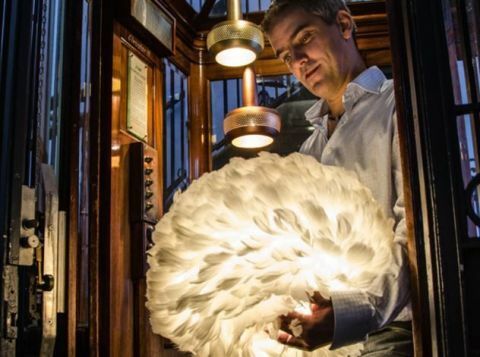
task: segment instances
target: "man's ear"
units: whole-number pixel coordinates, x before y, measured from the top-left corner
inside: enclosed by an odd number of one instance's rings
[[[350,39],[352,36],[354,31],[354,27],[355,27],[354,21],[350,13],[349,13],[345,10],[339,10],[337,13],[336,21],[340,28],[342,35],[342,37],[346,40]]]

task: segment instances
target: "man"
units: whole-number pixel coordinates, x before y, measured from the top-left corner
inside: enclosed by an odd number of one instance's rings
[[[273,2],[266,14],[262,25],[276,54],[307,89],[321,99],[305,114],[307,118],[316,129],[301,147],[301,152],[315,156],[321,163],[339,166],[355,171],[362,182],[370,189],[387,216],[395,219],[395,258],[403,268],[398,276],[382,274],[368,292],[349,292],[333,291],[329,300],[316,293],[310,298],[312,303],[312,315],[304,315],[294,312],[282,317],[282,332],[277,339],[282,343],[305,350],[312,350],[330,343],[332,349],[366,340],[362,354],[366,356],[413,356],[411,332],[411,312],[409,304],[409,277],[406,259],[406,241],[401,169],[400,163],[393,88],[392,84],[377,67],[366,68],[354,41],[355,25],[350,12],[342,0],[279,0]],[[297,318],[302,324],[302,334],[296,338],[289,329],[290,322]]]

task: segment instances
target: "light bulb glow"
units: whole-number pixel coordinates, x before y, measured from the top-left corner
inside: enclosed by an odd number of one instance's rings
[[[260,148],[269,145],[273,142],[273,138],[270,138],[272,137],[264,135],[252,134],[250,135],[244,135],[239,137],[232,140],[232,144],[237,147],[242,148]]]
[[[231,67],[238,67],[247,65],[251,63],[256,60],[256,55],[254,51],[245,48],[239,47],[233,47],[221,51],[216,55],[215,60],[220,64],[224,66]]]

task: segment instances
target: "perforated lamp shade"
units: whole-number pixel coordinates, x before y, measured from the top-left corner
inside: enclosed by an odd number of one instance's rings
[[[281,121],[279,113],[273,109],[257,105],[256,85],[255,74],[251,67],[247,67],[244,72],[243,77],[243,100],[244,106],[230,111],[226,116],[224,120],[224,129],[226,140],[231,141],[234,146],[242,148],[260,148],[268,145],[273,142],[274,137],[278,135],[281,129]]]
[[[236,67],[248,65],[253,62],[264,47],[264,40],[263,33],[259,26],[248,21],[242,20],[241,6],[239,0],[228,0],[227,21],[222,22],[213,27],[207,36],[207,48],[215,57],[215,59],[219,64],[230,67]]]

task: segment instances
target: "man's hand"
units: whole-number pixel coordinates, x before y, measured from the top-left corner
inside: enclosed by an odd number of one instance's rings
[[[278,340],[282,344],[304,350],[311,351],[331,343],[333,338],[334,324],[334,313],[331,300],[323,298],[319,292],[314,292],[313,296],[309,296],[312,313],[307,315],[296,312],[292,312],[286,315],[280,317],[281,321],[280,330]],[[300,334],[297,338],[292,330],[297,330],[298,326],[302,328]]]

